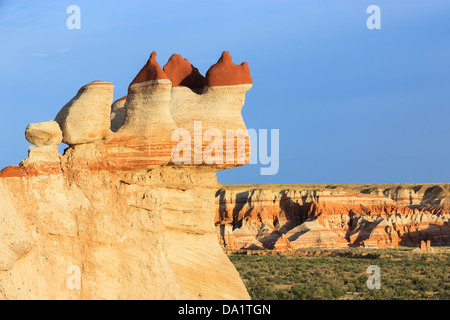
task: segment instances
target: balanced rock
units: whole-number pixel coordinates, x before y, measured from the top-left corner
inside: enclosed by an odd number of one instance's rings
[[[93,81],[80,89],[75,97],[68,102],[58,113],[55,120],[60,126],[63,133],[63,142],[69,145],[74,145],[88,143],[100,140],[110,131],[110,117],[114,86],[112,83],[104,81]]]
[[[47,122],[42,122],[30,124],[26,129],[25,134],[26,139],[31,143],[37,146],[56,145],[60,144],[62,140],[62,132],[57,122],[53,121],[45,121]]]

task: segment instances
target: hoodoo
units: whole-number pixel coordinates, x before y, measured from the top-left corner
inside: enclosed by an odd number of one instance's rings
[[[206,162],[177,165],[171,161],[174,146],[179,142],[174,136],[178,129],[193,132],[194,122],[203,122],[203,133],[210,128],[225,136],[225,129],[238,129],[248,138],[247,131],[241,115],[245,93],[251,86],[247,81],[243,85],[241,72],[235,72],[229,61],[224,64],[227,81],[217,91],[218,71],[212,74],[214,80],[207,85],[204,77],[186,59],[174,54],[163,70],[159,65],[154,51],[147,62],[129,86],[127,96],[112,103],[114,85],[108,82],[94,81],[85,86],[57,113],[56,122],[29,125],[26,135],[28,140],[37,146],[31,146],[28,157],[18,166],[7,167],[0,172],[0,297],[6,299],[249,299],[249,295],[236,270],[220,247],[214,225],[215,193],[220,186],[215,175],[218,170],[248,163],[249,139],[243,139],[244,161],[210,165]],[[57,147],[61,140],[69,145],[62,156]],[[232,146],[233,151],[243,151]]]

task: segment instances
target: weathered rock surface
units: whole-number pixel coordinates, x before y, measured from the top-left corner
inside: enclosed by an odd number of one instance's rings
[[[419,184],[415,185],[231,185],[224,185],[216,194],[216,227],[222,247],[233,249],[272,249],[281,250],[311,247],[330,248],[342,248],[352,246],[358,246],[380,248],[402,245],[419,246],[422,240],[429,241],[433,245],[450,245],[450,184]]]
[[[111,107],[111,128],[110,126],[111,131],[115,132],[122,126],[126,116],[126,109],[124,108],[127,96],[124,96],[113,103]]]
[[[207,85],[200,91],[194,91],[190,88],[180,85],[172,88],[172,97],[170,105],[171,114],[178,128],[186,130],[188,135],[194,139],[187,141],[189,155],[182,159],[183,163],[202,163],[214,165],[218,168],[229,168],[248,163],[251,149],[248,133],[241,115],[241,110],[245,101],[245,93],[253,86],[247,64],[236,65],[232,62],[229,53],[225,51],[217,63],[208,70],[205,79],[199,77],[196,69],[189,69],[187,60],[182,60],[182,56],[172,57],[164,68],[170,70],[171,74],[189,74],[190,84],[192,89],[205,81]],[[173,137],[180,141],[185,142],[181,131]],[[223,104],[227,104],[228,108],[223,108]],[[235,74],[235,78],[231,78],[231,74]]]
[[[62,129],[63,141],[69,145],[63,155],[59,154],[57,145],[47,145],[30,148],[28,157],[18,166],[5,167],[0,174],[0,298],[7,299],[250,299],[236,270],[220,247],[214,223],[215,202],[214,195],[220,187],[214,174],[226,166],[210,165],[205,162],[176,165],[171,161],[172,149],[179,141],[170,139],[180,123],[190,129],[203,113],[207,113],[207,128],[213,128],[216,121],[219,132],[226,127],[219,122],[225,113],[227,122],[247,132],[240,113],[248,86],[244,88],[232,85],[214,92],[214,87],[203,88],[200,93],[191,92],[189,87],[174,86],[157,63],[154,52],[147,63],[130,85],[126,98],[111,106],[113,85],[106,82],[93,82],[85,86],[59,113],[56,119]],[[183,61],[171,67],[175,74],[185,74],[184,69],[177,73],[177,65],[186,66]],[[186,115],[179,115],[186,98]],[[244,163],[230,162],[226,167],[238,166]],[[192,96],[202,103],[197,105],[191,100]],[[123,116],[123,120],[113,125],[114,120]],[[195,105],[197,109],[188,112],[188,107]],[[180,86],[185,79],[178,78]]]
[[[60,126],[63,133],[63,142],[69,145],[74,145],[93,142],[101,140],[108,132],[110,128],[110,117],[114,86],[112,83],[104,81],[93,81],[80,89],[75,97],[70,101],[60,110],[55,119]]]
[[[208,86],[225,86],[230,85],[249,84],[253,83],[248,65],[245,61],[241,65],[236,65],[232,62],[232,58],[228,51],[224,51],[222,55],[218,62],[209,69],[206,74],[206,81]]]
[[[33,144],[37,146],[52,145],[59,145],[62,141],[62,132],[58,123],[54,121],[47,121],[45,122],[35,123],[31,124],[26,128],[25,132],[25,136],[28,141]]]

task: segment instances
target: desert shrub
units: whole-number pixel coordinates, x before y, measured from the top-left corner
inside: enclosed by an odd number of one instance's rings
[[[343,256],[283,256],[230,255],[230,259],[235,265],[245,283],[252,299],[263,300],[272,299],[378,299],[407,299],[450,299],[450,279],[449,254],[429,255],[421,255],[410,250],[386,250],[381,251],[385,257],[380,258],[382,253],[374,251],[371,259],[364,256],[354,257],[350,254]],[[381,270],[381,290],[368,290],[366,283],[369,276],[366,272],[368,265],[378,265]],[[368,253],[358,248],[358,254]]]

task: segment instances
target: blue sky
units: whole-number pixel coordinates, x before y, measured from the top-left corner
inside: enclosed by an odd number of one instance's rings
[[[228,49],[236,62],[248,61],[254,82],[253,88],[248,92],[242,114],[249,129],[280,129],[280,165],[277,175],[262,176],[258,164],[218,172],[218,178],[221,183],[403,183],[450,182],[450,1],[363,1],[312,0],[308,1],[136,1],[0,1],[0,84],[2,123],[0,127],[0,167],[17,164],[26,157],[29,144],[24,138],[24,130],[29,123],[51,120],[83,85],[94,80],[106,80],[115,83],[115,99],[126,95],[128,85],[154,50],[158,53],[157,60],[163,66],[172,53],[180,53],[203,73]],[[81,30],[70,30],[66,27],[67,7],[73,3],[81,8]],[[374,3],[381,8],[381,30],[368,30],[366,8]]]

